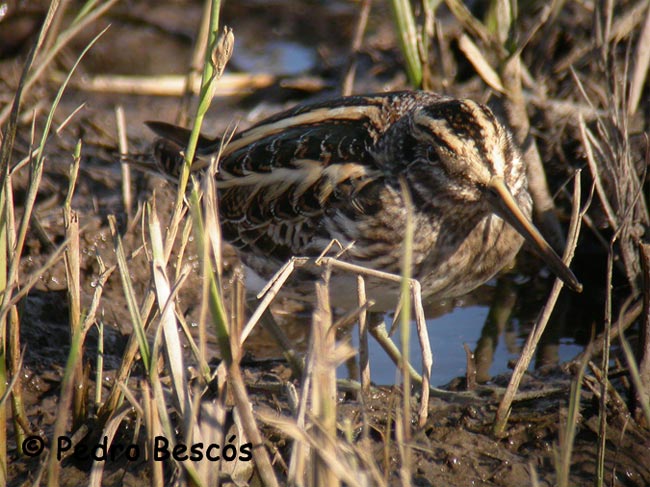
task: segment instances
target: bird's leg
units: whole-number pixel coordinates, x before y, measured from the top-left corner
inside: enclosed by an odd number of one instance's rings
[[[430,378],[432,363],[432,356],[428,334],[422,303],[420,283],[413,278],[410,282],[411,301],[414,307],[418,337],[422,354],[422,363],[424,374],[423,376],[417,373],[410,363],[404,365],[413,381],[421,386],[421,391],[422,395],[418,414],[419,418],[418,423],[423,426],[428,416],[428,408],[430,392]],[[370,326],[370,332],[384,349],[389,356],[399,368],[404,367],[402,354],[394,343],[389,337],[384,322],[382,315],[378,323]]]
[[[376,339],[379,344],[398,368],[402,367],[403,363],[402,353],[389,336],[384,320],[384,314],[382,313],[373,312],[369,314],[368,318],[369,324],[368,329],[370,334]],[[422,384],[422,377],[409,363],[407,367],[410,376],[413,381],[418,384]]]

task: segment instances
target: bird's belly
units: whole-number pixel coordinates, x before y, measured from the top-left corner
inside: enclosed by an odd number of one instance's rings
[[[422,297],[440,300],[458,297],[466,294],[488,281],[512,261],[522,246],[524,239],[516,230],[496,215],[488,214],[481,218],[470,220],[469,229],[465,233],[457,226],[430,226],[423,222],[416,226],[417,230],[414,241],[412,277],[420,281]],[[366,296],[376,302],[373,310],[388,311],[395,308],[400,294],[400,282],[371,277],[365,277]],[[356,276],[334,273],[331,278],[330,291],[332,304],[349,308],[358,305],[357,290],[358,286]],[[392,257],[376,255],[371,259],[354,261],[358,265],[399,275],[401,267],[401,242],[396,244]],[[455,233],[450,239],[445,233],[446,227]]]
[[[428,266],[426,261],[418,276],[425,296],[435,296],[437,300],[461,296],[468,293],[489,280],[512,261],[522,246],[524,239],[517,231],[497,216],[492,214],[482,219],[457,246],[441,252],[427,262],[434,263]]]
[[[299,301],[307,302],[313,305],[316,301],[315,283],[324,276],[325,268],[309,265],[307,269],[300,267],[294,267],[293,271],[284,282],[279,292],[285,297]],[[329,275],[329,285],[330,303],[333,307],[345,310],[350,310],[360,305],[359,294],[359,281],[356,273],[335,269]],[[395,309],[399,298],[400,288],[399,282],[373,277],[364,277],[364,284],[366,299],[374,301],[372,311],[387,311]],[[245,264],[245,280],[247,291],[251,294],[259,294],[274,277],[266,278],[267,273],[256,270]]]
[[[413,275],[421,284],[423,298],[432,297],[438,300],[462,296],[489,280],[500,270],[512,261],[522,245],[523,239],[515,230],[495,215],[489,215],[478,221],[466,235],[459,239],[444,240],[443,235],[428,234],[431,238],[426,245],[422,242],[416,242],[415,253],[420,252],[413,268]],[[359,305],[357,276],[351,272],[334,269],[330,276],[330,302],[333,307],[350,310]],[[366,299],[374,301],[373,311],[389,311],[395,309],[400,295],[400,282],[375,277],[364,277]],[[283,286],[283,295],[299,300],[314,303],[315,298],[314,283],[320,276],[322,269],[311,266],[307,269],[296,269]],[[340,258],[363,267],[395,274],[399,274],[401,255],[399,251],[389,259],[385,256],[374,256],[370,260],[359,259],[357,253],[350,251]],[[246,281],[249,291],[258,292],[279,267],[277,263],[269,268],[262,268],[261,263],[272,264],[270,260],[256,259],[250,262],[255,270],[247,268]],[[383,266],[384,262],[390,262],[389,267]]]

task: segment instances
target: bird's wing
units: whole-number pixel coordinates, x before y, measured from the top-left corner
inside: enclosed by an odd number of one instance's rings
[[[381,208],[380,195],[384,170],[375,159],[375,145],[390,125],[422,98],[436,96],[423,92],[396,93],[348,97],[316,104],[299,106],[271,117],[239,133],[222,146],[220,139],[200,138],[197,153],[205,155],[221,150],[217,179],[223,236],[236,246],[259,255],[272,255],[281,260],[319,247],[308,244],[315,241],[329,240],[333,232],[326,227],[326,220],[338,216],[337,225],[341,227]],[[165,138],[183,147],[189,134],[166,124],[148,123],[149,127]],[[162,161],[165,166],[173,166],[175,160],[164,147]]]
[[[352,117],[337,116],[325,106],[321,112],[305,112],[273,119],[241,133],[224,148],[217,176],[222,226],[225,238],[238,247],[260,254],[272,254],[281,260],[305,251],[314,238],[328,239],[323,219],[343,208],[348,212],[362,213],[372,209],[371,189],[382,176],[372,156],[372,149],[376,141],[376,128],[369,119],[361,120],[358,114],[351,113]]]

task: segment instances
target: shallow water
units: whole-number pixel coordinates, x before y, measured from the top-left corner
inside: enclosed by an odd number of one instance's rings
[[[477,362],[487,363],[486,371],[479,368],[478,374],[484,377],[497,375],[507,371],[510,362],[517,359],[527,337],[527,331],[520,328],[516,320],[500,333],[487,339],[484,332],[486,320],[489,313],[489,306],[472,306],[464,308],[457,308],[443,316],[427,320],[427,324],[434,361],[431,376],[431,385],[441,386],[456,378],[466,376],[467,362],[464,344],[468,345],[477,358]],[[400,375],[396,367],[376,341],[370,337],[369,346],[369,354],[371,366],[371,376],[373,383],[380,385],[390,385],[400,382]],[[551,354],[558,363],[569,360],[582,351],[584,347],[576,343],[573,338],[563,337],[555,343],[546,343],[538,356],[537,363]],[[410,337],[410,350],[411,362],[417,371],[422,370],[420,349],[415,327],[413,322]],[[353,332],[353,345],[358,348],[358,334]],[[394,340],[400,347],[399,330],[395,331]],[[346,377],[347,371],[343,367],[339,371],[339,377]],[[482,352],[477,351],[480,342]],[[552,365],[545,360],[545,365]],[[486,344],[486,339],[492,343]],[[536,364],[530,364],[532,369]],[[388,319],[387,326],[391,326]]]
[[[269,73],[279,75],[295,75],[306,72],[315,66],[317,59],[316,54],[313,50],[293,42],[276,40],[266,44],[252,43],[239,43],[236,60],[240,69],[252,73]]]
[[[525,342],[546,302],[550,290],[551,280],[539,277],[527,278],[517,275],[506,276],[482,286],[470,294],[456,300],[424,304],[424,310],[433,357],[431,383],[435,386],[442,386],[458,378],[465,378],[467,371],[467,356],[464,345],[471,351],[476,371],[476,382],[489,383],[491,378],[508,371],[519,356]],[[583,350],[596,323],[600,306],[594,306],[594,293],[589,289],[580,295],[563,289],[531,362],[530,369],[557,365],[572,359]],[[310,311],[302,308],[292,309],[285,301],[276,308],[280,313],[278,322],[296,351],[302,355],[307,351],[312,320]],[[369,335],[369,351],[372,383],[379,385],[391,385],[401,382],[396,367],[387,354],[373,337]],[[258,360],[282,358],[282,348],[261,328],[246,341],[246,349]],[[421,373],[421,354],[415,321],[410,324],[410,362],[417,371]],[[358,379],[358,355],[355,364],[343,364],[338,371],[339,378]],[[358,324],[344,330],[340,330],[339,340],[348,338],[358,351]],[[400,348],[400,331],[398,326],[391,337]],[[383,318],[389,332],[394,315],[388,314]]]

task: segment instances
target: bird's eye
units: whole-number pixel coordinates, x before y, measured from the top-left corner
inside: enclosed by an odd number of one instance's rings
[[[433,163],[437,163],[438,161],[438,156],[434,147],[432,146],[428,146],[425,152],[425,156],[428,162]]]
[[[484,188],[484,189],[489,197],[494,199],[498,199],[500,198],[499,193],[495,187],[489,185]]]

